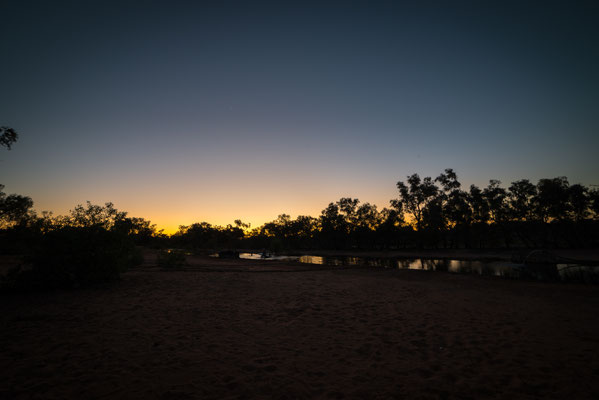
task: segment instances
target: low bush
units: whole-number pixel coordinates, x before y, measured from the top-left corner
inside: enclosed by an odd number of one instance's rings
[[[141,255],[131,239],[125,234],[96,226],[86,227],[72,227],[68,226],[48,232],[39,238],[32,246],[31,252],[25,259],[24,265],[17,269],[13,270],[3,278],[2,284],[3,290],[35,290],[82,287],[98,283],[109,282],[119,279],[121,273],[129,267],[140,263]]]
[[[161,250],[158,254],[157,262],[159,266],[166,269],[170,269],[179,268],[185,265],[186,261],[186,255],[184,251],[180,250],[171,249],[169,250]]]

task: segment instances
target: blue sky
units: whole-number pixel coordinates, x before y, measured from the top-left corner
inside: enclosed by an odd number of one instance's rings
[[[567,176],[572,183],[599,184],[598,148],[599,106],[599,8],[592,2],[317,2],[218,2],[206,7],[204,2],[72,2],[6,1],[1,4],[0,48],[4,61],[0,66],[0,124],[13,127],[22,135],[12,151],[0,154],[0,180],[9,191],[31,196],[37,209],[64,213],[79,203],[112,201],[120,209],[148,218],[171,231],[176,225],[202,221],[225,224],[239,217],[256,225],[275,218],[280,213],[317,215],[329,202],[347,195],[385,207],[396,194],[395,183],[413,172],[435,176],[448,166],[455,169],[464,185],[484,185],[493,177],[507,184],[515,179]]]

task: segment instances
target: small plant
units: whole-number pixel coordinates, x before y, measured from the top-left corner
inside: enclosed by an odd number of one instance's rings
[[[168,250],[163,250],[158,253],[157,261],[159,266],[165,269],[171,269],[180,268],[185,265],[186,261],[186,254],[183,250],[170,249]]]

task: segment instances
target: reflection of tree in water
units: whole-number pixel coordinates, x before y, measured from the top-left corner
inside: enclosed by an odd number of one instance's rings
[[[588,283],[599,283],[599,267],[595,266],[584,266],[573,264],[558,264],[557,266],[560,277],[563,281],[585,282]]]

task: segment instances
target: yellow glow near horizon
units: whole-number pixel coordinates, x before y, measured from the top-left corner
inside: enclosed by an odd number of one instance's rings
[[[219,202],[211,199],[196,203],[192,201],[182,201],[178,199],[155,199],[144,201],[135,196],[120,197],[115,194],[113,204],[117,210],[127,212],[129,217],[143,218],[156,226],[156,230],[168,235],[172,235],[178,231],[180,226],[188,226],[195,223],[205,222],[215,226],[221,226],[234,225],[234,221],[238,219],[250,226],[249,230],[259,227],[266,223],[275,220],[280,214],[289,214],[292,220],[302,215],[318,218],[330,202],[338,201],[342,197],[350,197],[343,194],[332,195],[329,201],[324,201],[317,197],[320,193],[311,192],[316,197],[303,196],[290,202],[286,197],[264,201],[249,198],[244,201],[228,198]],[[85,201],[70,202],[70,207],[60,207],[60,203],[36,202],[35,209],[40,215],[43,210],[51,210],[56,215],[67,215],[78,204],[85,204]],[[388,199],[377,202],[370,201],[371,204],[377,204],[379,210],[388,206]],[[93,196],[90,200],[92,204],[103,205],[107,202]],[[365,200],[360,203],[369,201]]]
[[[44,210],[54,211],[54,215],[67,215],[76,205],[90,202],[99,206],[111,201],[116,209],[127,212],[129,216],[145,218],[166,234],[175,234],[181,225],[187,226],[195,223],[206,222],[212,225],[225,226],[239,219],[245,223],[250,223],[252,229],[274,220],[281,214],[289,214],[293,220],[300,215],[318,217],[330,202],[335,202],[344,197],[358,198],[362,203],[369,202],[378,206],[379,210],[389,206],[389,200],[397,196],[393,182],[385,184],[376,181],[370,176],[330,177],[323,181],[315,181],[307,176],[301,176],[284,169],[271,168],[268,178],[257,178],[245,171],[230,171],[220,177],[214,172],[207,177],[196,177],[188,170],[184,173],[168,176],[150,171],[141,177],[134,174],[108,175],[104,174],[96,179],[92,176],[87,177],[84,185],[62,180],[60,185],[42,186],[10,187],[14,191],[33,197],[35,210],[39,213]],[[326,176],[333,172],[322,170],[321,175]]]
[[[234,225],[234,220],[230,221],[221,223],[216,223],[212,221],[208,220],[201,220],[178,224],[170,222],[166,222],[162,223],[149,220],[156,225],[156,230],[158,231],[162,230],[162,234],[171,235],[177,232],[180,226],[188,226],[197,223],[207,222],[214,226],[221,226]],[[261,226],[265,223],[271,220],[261,222],[257,221],[253,222],[248,220],[240,219],[245,223],[251,224],[249,230]]]

